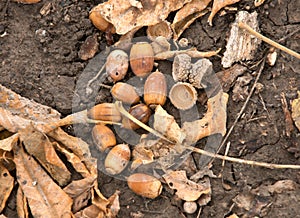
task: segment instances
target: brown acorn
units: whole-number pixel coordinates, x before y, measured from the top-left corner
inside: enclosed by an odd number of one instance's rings
[[[154,53],[152,47],[149,43],[145,42],[138,42],[131,47],[130,54],[130,65],[133,72],[136,76],[140,77],[144,77],[148,75],[151,72],[154,65]]]
[[[142,196],[145,197],[153,199],[159,196],[162,190],[162,185],[160,181],[154,177],[146,174],[138,173],[137,173],[130,175],[127,179],[127,183],[130,189],[137,194]]]
[[[88,117],[95,120],[100,120],[104,121],[117,122],[121,120],[121,115],[119,111],[117,109],[114,103],[103,103],[96,105],[87,111]]]
[[[165,75],[158,71],[155,71],[147,78],[144,87],[144,99],[145,103],[151,107],[151,106],[156,105],[164,105],[166,101],[167,91],[167,85]]]
[[[139,102],[140,98],[136,91],[134,87],[126,83],[121,82],[117,82],[113,87],[112,86],[111,93],[115,99],[131,105],[136,103]]]
[[[129,64],[128,61],[128,55],[122,50],[118,50],[120,49],[112,51],[109,55],[108,55],[106,63],[106,72],[109,77],[110,78],[115,82],[121,80],[126,76]]]
[[[144,104],[141,103],[141,104],[136,105],[132,107],[129,109],[129,113],[138,120],[144,123],[146,123],[148,122],[151,115],[151,111],[149,107],[148,107]],[[134,130],[139,128],[140,126],[135,123],[126,117],[124,117],[122,121],[123,127],[125,128]]]
[[[94,142],[97,146],[97,147],[100,151],[104,151],[106,148],[111,147],[116,145],[116,138],[112,130],[108,127],[104,125],[100,124],[94,126],[92,131],[92,135]]]
[[[110,174],[113,175],[121,173],[126,167],[129,162],[131,154],[131,152],[129,146],[126,144],[121,144],[114,146],[107,155],[104,163],[106,171]]]

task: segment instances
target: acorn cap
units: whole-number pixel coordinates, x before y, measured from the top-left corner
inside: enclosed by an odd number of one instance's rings
[[[177,108],[181,110],[186,110],[191,108],[195,105],[197,98],[197,94],[196,90],[191,84],[187,83],[177,82],[179,83],[174,84],[169,93],[169,97],[172,104]]]
[[[168,40],[170,40],[173,34],[173,32],[168,21],[162,21],[158,23],[157,24],[148,26],[147,31],[147,36],[150,40],[154,41],[158,36],[162,36],[166,38]]]

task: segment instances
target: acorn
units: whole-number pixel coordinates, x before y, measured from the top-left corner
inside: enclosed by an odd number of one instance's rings
[[[154,53],[152,47],[149,43],[145,42],[138,42],[131,47],[130,54],[130,65],[133,72],[136,76],[140,77],[144,77],[148,75],[151,72],[154,65]]]
[[[127,183],[129,188],[135,193],[144,197],[145,197],[153,199],[157,197],[161,194],[162,190],[162,185],[160,181],[154,177],[146,174],[140,173],[136,173],[131,175],[127,178]]]
[[[119,122],[121,119],[121,115],[119,111],[117,109],[114,103],[102,103],[97,105],[96,105],[90,109],[89,109],[87,113],[89,118],[96,120],[108,121],[113,122]]]
[[[167,86],[166,79],[163,73],[159,72],[160,71],[155,71],[146,79],[144,87],[144,102],[151,107],[154,105],[164,105],[166,101],[167,91]]]
[[[126,76],[129,64],[128,61],[128,55],[122,50],[118,49],[113,51],[108,55],[106,63],[106,72],[109,77],[110,78],[114,81],[112,82],[116,82],[123,79]]]
[[[98,6],[96,6],[90,11],[89,18],[95,27],[100,30],[104,32],[108,30],[110,28],[111,33],[113,33],[113,35],[116,31],[115,27],[110,23],[106,20],[105,20],[99,11]]]
[[[129,146],[126,144],[119,144],[115,146],[110,150],[105,159],[104,165],[107,172],[112,175],[115,175],[120,173],[125,169],[128,164],[130,159],[131,153]]]
[[[149,107],[146,105],[141,103],[132,107],[129,109],[129,113],[138,120],[144,123],[146,123],[148,122],[151,115],[151,111]],[[140,126],[135,123],[128,118],[127,117],[123,117],[122,123],[124,128],[130,129],[134,130],[139,128]]]
[[[119,100],[123,102],[132,105],[130,104],[135,104],[139,102],[140,98],[136,91],[134,87],[126,83],[120,82],[118,82],[112,87],[111,92],[112,96],[117,100]]]
[[[92,130],[92,137],[94,142],[97,146],[97,148],[101,151],[103,151],[109,147],[115,146],[116,144],[116,138],[112,130],[108,127],[102,124],[97,124],[99,125],[95,125]]]

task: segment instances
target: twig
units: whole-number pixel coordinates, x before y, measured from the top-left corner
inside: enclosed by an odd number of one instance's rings
[[[92,79],[88,81],[86,88],[86,92],[87,94],[91,94],[92,92],[92,88],[91,90],[90,85],[96,80],[97,80],[100,75],[104,69],[106,65],[106,63],[105,63],[98,72]]]
[[[297,28],[297,29],[285,36],[278,40],[278,42],[282,42],[288,38],[292,36],[299,31],[300,31],[300,28]]]
[[[275,164],[263,162],[260,162],[248,160],[226,156],[221,155],[212,153],[201,149],[190,146],[185,146],[185,148],[194,152],[211,157],[219,159],[237,163],[250,165],[254,166],[258,166],[273,169],[300,169],[300,165],[293,165]]]
[[[140,121],[138,120],[134,117],[128,112],[125,110],[122,104],[122,102],[118,101],[115,102],[116,107],[119,111],[121,114],[125,116],[136,124],[138,125],[147,131],[158,137],[163,139],[173,144],[175,143],[171,141],[164,136],[160,133],[146,125]]]
[[[240,118],[244,112],[245,109],[250,99],[253,94],[257,83],[260,78],[261,75],[264,68],[265,62],[265,57],[262,62],[256,78],[254,83],[245,102],[237,116],[233,124],[230,128],[222,142],[218,149],[216,153],[219,153],[222,148],[228,139],[237,123]],[[211,164],[214,160],[215,159],[212,159],[209,164]]]
[[[247,30],[250,34],[255,36],[256,37],[273,46],[274,47],[279,49],[299,59],[300,59],[300,54],[278,43],[262,35],[254,30],[249,26],[246,24],[242,22],[239,22],[238,26],[243,29]]]

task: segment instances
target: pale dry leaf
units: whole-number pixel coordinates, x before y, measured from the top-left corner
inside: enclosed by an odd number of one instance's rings
[[[213,3],[212,10],[210,15],[208,19],[209,24],[212,26],[212,22],[213,18],[217,13],[219,10],[228,5],[230,5],[238,2],[241,0],[214,0]]]
[[[16,200],[16,204],[18,217],[23,218],[27,218],[29,217],[28,206],[27,200],[20,186],[18,188]]]
[[[106,214],[111,217],[116,217],[120,209],[120,205],[119,198],[120,191],[116,190],[114,194],[108,198],[109,203],[110,201],[109,206],[110,214]]]
[[[14,186],[14,179],[10,174],[8,170],[1,164],[0,165],[0,202],[0,213],[2,212],[4,208],[12,190]]]
[[[51,178],[44,170],[34,159],[34,158],[28,155],[21,146],[17,147],[14,150],[17,175],[17,180],[26,198],[27,198],[29,207],[31,212],[34,217],[47,217],[51,218],[64,217],[71,217],[72,215],[71,208],[72,204],[72,200]]]
[[[181,143],[184,140],[185,136],[185,135],[181,130],[179,126],[176,122],[174,118],[174,117],[169,114],[159,105],[158,105],[155,110],[154,118],[154,122],[153,126],[155,130],[156,130],[165,136],[172,141]]]
[[[14,134],[9,137],[2,140],[0,140],[0,149],[7,151],[11,151],[12,150],[14,145],[18,142],[19,136],[18,134]]]
[[[80,211],[75,214],[75,217],[78,218],[103,218],[105,217],[104,212],[99,209],[96,205],[91,205],[87,207]]]
[[[8,110],[13,114],[23,118],[37,122],[48,122],[55,121],[59,120],[60,116],[60,113],[52,108],[38,103],[32,100],[30,100],[17,94],[11,90],[5,87],[0,84],[0,108],[3,108]]]
[[[181,199],[187,201],[196,201],[201,195],[205,195],[211,193],[211,189],[209,180],[201,180],[197,183],[194,182],[188,179],[185,171],[171,171],[166,174],[163,177],[166,182],[170,188],[176,190],[176,195]]]
[[[58,142],[66,149],[68,149],[72,151],[85,165],[89,172],[89,174],[97,175],[97,168],[96,159],[92,158],[90,153],[89,146],[88,144],[81,139],[73,136],[71,136],[64,132],[61,128],[58,128],[48,133],[48,136],[52,137],[54,139]]]
[[[272,185],[270,185],[267,187],[269,192],[272,193],[281,193],[289,191],[293,191],[294,190],[298,187],[297,183],[291,180],[282,180],[278,181]]]
[[[91,196],[91,190],[93,187],[94,183],[97,178],[98,177],[93,177],[92,176],[79,180],[77,180],[73,181],[64,188],[63,190],[73,199],[72,212],[75,213],[79,211],[84,207],[88,205],[88,201],[90,200]]]
[[[143,144],[144,143],[137,144],[139,145],[134,146],[134,148],[132,152],[132,158],[133,160],[131,165],[131,169],[134,170],[141,165],[146,164],[148,164],[154,161],[154,155],[152,151],[145,148]]]
[[[32,126],[28,126],[27,128],[19,131],[21,141],[22,141],[28,153],[36,158],[39,162],[47,171],[51,176],[54,179],[62,186],[67,184],[71,177],[71,173],[70,173],[65,165],[62,161],[58,156],[52,144],[46,135],[42,133],[37,130]]]
[[[300,131],[300,91],[298,91],[298,98],[293,100],[292,103],[292,119],[294,120],[295,124],[299,131]]]
[[[85,178],[90,177],[91,175],[91,173],[85,164],[84,161],[75,154],[66,148],[62,146],[58,143],[57,142],[53,142],[53,147],[54,145],[55,149],[59,151],[65,155],[68,161],[69,162],[71,163],[75,170],[79,173]]]
[[[202,16],[208,12],[203,10],[208,6],[208,4],[212,1],[210,0],[192,0],[192,1],[184,5],[176,14],[174,18],[173,22],[171,26],[173,30],[174,34],[174,39],[177,40],[186,28],[198,18]]]
[[[103,196],[103,195],[98,188],[98,183],[96,182],[95,181],[94,186],[92,193],[92,204],[98,207],[100,210],[105,212],[105,214],[109,213],[109,211],[108,207],[110,203],[108,199]]]
[[[226,49],[222,59],[222,65],[225,69],[229,67],[235,62],[246,60],[250,60],[254,58],[255,53],[261,42],[261,40],[248,34],[246,31],[239,28],[238,23],[242,22],[248,25],[257,32],[259,32],[259,27],[257,17],[258,16],[257,12],[249,13],[245,11],[239,11],[233,24],[231,28],[229,38],[227,42]]]
[[[203,138],[213,134],[219,133],[224,136],[226,132],[226,126],[227,114],[226,109],[227,111],[228,94],[221,91],[216,95],[208,99],[207,104],[207,112],[203,118],[195,121],[189,122],[185,122],[183,125],[182,130],[186,135],[185,139],[188,144],[192,144]]]
[[[122,35],[137,27],[147,26],[156,24],[166,19],[170,12],[180,9],[184,4],[189,2],[192,0],[184,0],[180,1],[170,0],[155,0],[157,1],[150,0],[146,0],[140,1],[142,7],[133,6],[131,2],[127,0],[110,0],[96,6],[103,18],[113,25],[116,29],[116,33]]]

